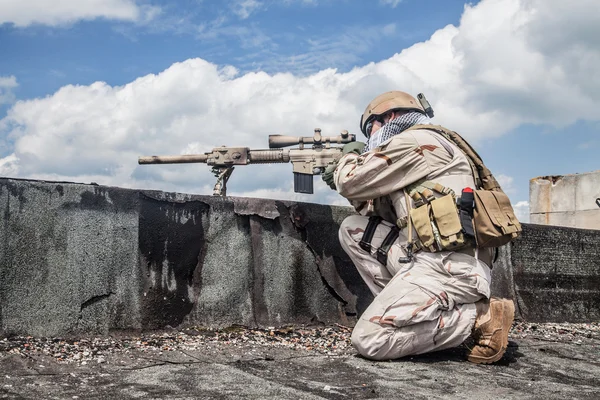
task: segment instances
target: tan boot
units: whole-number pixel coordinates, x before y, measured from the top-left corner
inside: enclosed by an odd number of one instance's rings
[[[514,319],[514,305],[513,300],[492,298],[482,300],[476,303],[477,315],[472,335],[476,345],[469,351],[468,360],[474,363],[479,363],[487,364],[495,362],[501,359],[505,352],[508,346],[508,335]]]

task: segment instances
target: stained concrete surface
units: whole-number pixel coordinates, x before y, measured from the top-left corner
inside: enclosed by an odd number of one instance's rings
[[[510,297],[516,300],[519,311],[519,317],[527,321],[546,322],[565,322],[567,314],[570,322],[583,322],[600,321],[600,236],[598,231],[551,226],[533,225],[523,225],[523,235],[513,243],[509,260],[515,295]]]
[[[4,213],[0,225],[0,334],[46,336],[85,333],[107,334],[113,330],[173,327],[197,324],[216,327],[237,324],[249,326],[268,326],[317,322],[351,325],[372,300],[372,296],[350,260],[339,245],[337,232],[344,217],[353,213],[352,208],[262,199],[228,198],[118,188],[84,184],[0,178],[0,209]],[[523,236],[502,250],[493,267],[493,295],[511,298],[517,302],[517,317],[531,321],[596,321],[600,319],[600,231],[524,224]]]
[[[540,337],[511,339],[508,351],[499,363],[492,365],[476,365],[464,361],[465,347],[388,362],[374,362],[358,357],[351,351],[337,355],[323,355],[314,351],[223,343],[219,343],[200,349],[155,353],[136,351],[106,357],[105,363],[87,365],[59,364],[48,356],[24,356],[0,352],[0,399],[128,399],[133,398],[222,399],[443,399],[598,399],[600,395],[600,338],[574,342],[553,342]]]
[[[258,199],[226,198],[146,191],[61,182],[48,182],[0,178],[0,208],[3,212],[0,237],[0,335],[26,334],[38,336],[78,333],[106,333],[115,329],[153,329],[184,324],[224,326],[237,323],[252,326],[318,321],[350,323],[357,313],[357,307],[368,305],[371,295],[337,241],[337,230],[343,217],[353,211],[348,208]]]

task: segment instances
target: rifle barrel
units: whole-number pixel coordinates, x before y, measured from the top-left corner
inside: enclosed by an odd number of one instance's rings
[[[206,163],[208,158],[207,154],[195,154],[191,155],[185,155],[163,156],[143,156],[138,158],[138,164],[164,164],[187,163]]]

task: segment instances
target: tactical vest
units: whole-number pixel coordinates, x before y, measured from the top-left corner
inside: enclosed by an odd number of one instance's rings
[[[412,241],[414,248],[433,252],[445,250],[454,251],[468,244],[475,245],[480,248],[499,247],[518,237],[522,229],[508,198],[489,169],[485,166],[480,156],[458,133],[437,125],[415,125],[405,131],[422,129],[436,132],[455,145],[465,154],[473,172],[476,188],[464,188],[459,197],[450,189],[430,181],[421,181],[407,187],[405,195],[410,196],[414,203],[414,208],[408,208],[410,216],[409,221],[417,233],[419,239]],[[408,232],[412,236],[412,228]],[[434,192],[439,194],[434,197]]]

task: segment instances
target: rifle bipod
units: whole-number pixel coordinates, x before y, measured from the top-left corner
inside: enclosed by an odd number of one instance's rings
[[[227,182],[233,171],[235,167],[221,167],[213,166],[211,171],[217,178],[213,191],[213,195],[225,197],[227,188],[226,187]]]

